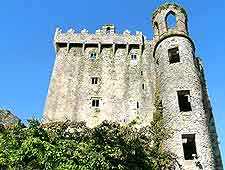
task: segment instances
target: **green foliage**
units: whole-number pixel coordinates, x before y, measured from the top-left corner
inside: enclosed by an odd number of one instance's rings
[[[175,160],[172,155],[164,150],[161,144],[165,138],[163,139],[156,134],[156,124],[152,127],[144,127],[139,129],[135,128],[135,123],[132,123],[125,126],[117,123],[105,121],[96,127],[94,128],[87,128],[84,122],[57,122],[49,124],[41,125],[36,119],[28,121],[28,127],[24,127],[21,123],[16,124],[14,128],[3,128],[0,134],[0,169],[14,170],[19,169],[30,170],[48,169],[65,170],[109,170],[113,169],[124,170],[152,170],[173,169],[175,165]]]

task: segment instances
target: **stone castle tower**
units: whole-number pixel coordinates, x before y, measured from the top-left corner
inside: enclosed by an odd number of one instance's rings
[[[174,134],[168,142],[167,146],[169,150],[177,155],[180,163],[186,169],[222,170],[222,163],[219,150],[216,131],[211,107],[209,101],[204,77],[202,64],[199,59],[195,57],[195,46],[188,34],[187,21],[187,16],[185,10],[176,4],[172,3],[167,3],[160,6],[153,14],[152,22],[154,30],[154,36],[152,40],[148,40],[140,31],[133,35],[127,30],[122,34],[117,34],[114,25],[105,25],[94,34],[89,34],[85,28],[81,33],[77,33],[72,29],[64,33],[58,27],[54,37],[54,43],[57,55],[48,93],[43,120],[44,122],[69,120],[82,121],[86,121],[88,126],[94,126],[105,120],[110,120],[124,123],[129,122],[137,118],[141,119],[142,125],[148,125],[153,120],[154,100],[156,88],[156,84],[159,84],[165,119],[168,120],[168,125],[174,130]],[[171,28],[167,24],[167,19],[168,15],[172,15],[176,17],[176,26]]]

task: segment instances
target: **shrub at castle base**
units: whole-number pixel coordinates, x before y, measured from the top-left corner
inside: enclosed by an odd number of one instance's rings
[[[147,127],[139,129],[135,128],[136,124],[133,122],[125,126],[116,123],[104,121],[98,126],[94,128],[87,128],[84,122],[60,122],[42,125],[41,126],[37,120],[30,120],[27,128],[25,128],[19,124],[10,129],[4,129],[0,134],[0,169],[55,169],[84,170],[89,169],[93,170],[124,169],[129,170],[133,169],[138,170],[146,169],[151,170],[174,169],[175,164],[176,162],[174,156],[163,149],[162,144],[163,140],[166,139],[165,128],[158,128],[162,124],[158,122],[152,124],[151,128]]]

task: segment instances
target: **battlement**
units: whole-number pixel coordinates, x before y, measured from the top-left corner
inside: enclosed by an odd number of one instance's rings
[[[126,44],[132,45],[143,46],[144,44],[144,40],[147,39],[143,36],[142,32],[136,31],[136,35],[132,35],[130,31],[129,30],[125,30],[122,34],[116,34],[114,25],[109,24],[111,25],[105,25],[100,29],[96,30],[96,33],[94,34],[89,33],[87,29],[83,29],[81,32],[77,32],[73,29],[70,29],[66,32],[62,32],[62,28],[57,28],[55,32],[54,38],[54,42],[56,50],[58,49],[59,44],[69,44],[67,45],[72,44],[75,46],[79,46],[92,45],[100,46],[98,45],[128,45]]]

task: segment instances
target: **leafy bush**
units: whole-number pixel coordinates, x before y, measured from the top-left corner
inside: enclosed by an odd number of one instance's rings
[[[35,170],[43,169],[70,170],[109,170],[113,169],[124,170],[151,170],[174,169],[175,163],[176,161],[172,154],[166,152],[163,148],[163,141],[165,138],[164,130],[160,125],[159,121],[150,127],[135,128],[135,121],[127,125],[121,125],[117,123],[105,121],[96,127],[94,128],[87,128],[84,122],[58,122],[42,125],[35,119],[33,120],[29,120],[28,127],[25,127],[19,123],[13,128],[2,129],[0,133],[0,169],[15,170],[19,169],[28,170],[30,169]],[[159,138],[159,134],[164,136],[163,138]]]

